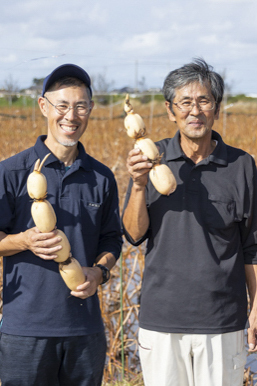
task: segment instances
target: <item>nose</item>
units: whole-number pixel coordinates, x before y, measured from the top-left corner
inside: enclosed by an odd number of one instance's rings
[[[191,108],[190,114],[195,115],[197,115],[201,113],[201,112],[200,108],[199,108],[197,103],[193,103],[192,106],[192,110]]]
[[[75,118],[75,117],[77,118],[76,110],[77,109],[73,108],[70,107],[69,111],[65,114],[65,118],[69,120],[71,120]]]

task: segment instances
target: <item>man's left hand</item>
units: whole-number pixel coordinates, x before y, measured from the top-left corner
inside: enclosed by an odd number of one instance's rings
[[[83,267],[83,271],[86,279],[84,283],[78,286],[76,291],[71,291],[71,295],[82,299],[85,299],[95,294],[96,291],[98,286],[102,283],[102,274],[101,270],[97,267]]]

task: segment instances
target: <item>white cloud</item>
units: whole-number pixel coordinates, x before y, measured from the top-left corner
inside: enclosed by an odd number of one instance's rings
[[[16,62],[17,58],[17,56],[16,55],[11,53],[12,54],[9,54],[5,56],[0,57],[0,62],[8,64],[12,64]]]
[[[96,23],[96,25],[101,25],[105,24],[108,20],[108,14],[107,9],[102,6],[101,4],[97,3],[95,4],[93,4],[90,8],[90,12],[88,9],[88,16],[91,23]]]
[[[123,42],[122,47],[121,47],[123,51],[129,51],[133,50],[137,51],[142,49],[147,51],[150,49],[152,49],[156,50],[156,45],[157,47],[160,42],[161,38],[160,33],[156,32],[147,32],[147,33],[135,35],[131,37],[129,37]]]
[[[202,36],[199,37],[199,42],[201,42],[205,44],[212,45],[219,45],[220,43],[219,39],[218,39],[217,35],[213,34],[212,35],[208,35]]]
[[[42,4],[34,0],[10,0],[1,8],[0,19],[0,85],[11,71],[15,78],[20,77],[19,84],[23,87],[29,86],[33,77],[41,77],[50,72],[54,67],[66,62],[73,62],[86,67],[91,74],[96,74],[104,71],[109,80],[115,80],[115,85],[133,85],[135,76],[135,64],[137,60],[139,77],[145,76],[148,86],[160,86],[168,71],[189,61],[198,56],[203,57],[218,70],[226,68],[228,76],[240,79],[240,87],[252,88],[243,92],[256,92],[257,88],[256,44],[257,28],[256,18],[257,10],[257,1],[243,0],[186,0],[182,3],[163,0],[157,2],[146,0],[132,0],[126,3],[116,0],[90,2],[79,0],[72,0],[70,4],[61,0],[45,0]]]
[[[231,4],[232,3],[238,3],[243,4],[250,3],[254,3],[254,0],[209,0],[210,2],[215,3],[223,3],[221,4],[227,3]]]

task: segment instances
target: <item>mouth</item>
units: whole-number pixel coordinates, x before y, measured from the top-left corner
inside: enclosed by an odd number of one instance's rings
[[[196,121],[195,119],[194,121],[190,121],[189,124],[190,125],[196,127],[201,127],[203,124],[203,122],[198,120]]]
[[[79,126],[75,125],[60,124],[61,129],[67,133],[74,133],[76,130],[77,132],[77,130]]]

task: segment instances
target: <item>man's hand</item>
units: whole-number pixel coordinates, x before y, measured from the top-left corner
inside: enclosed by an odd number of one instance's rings
[[[144,155],[141,154],[140,149],[134,149],[129,152],[126,165],[129,173],[134,182],[134,186],[135,185],[139,187],[145,187],[147,183],[148,175],[148,174],[152,167],[152,163],[148,162],[148,158]]]
[[[86,281],[82,284],[78,286],[76,291],[71,291],[71,295],[83,299],[85,299],[95,294],[96,291],[98,286],[102,283],[102,272],[100,268],[98,267],[83,267],[83,271],[85,275],[86,279]]]
[[[24,241],[26,245],[26,249],[30,250],[36,255],[41,258],[45,260],[51,260],[57,257],[56,252],[63,248],[61,247],[63,246],[57,245],[61,240],[61,237],[57,235],[55,230],[48,233],[41,233],[36,226],[27,230],[23,234]]]
[[[252,310],[249,317],[249,322],[250,326],[247,331],[248,335],[248,339],[249,351],[252,352],[257,352],[257,315]]]
[[[250,299],[250,307],[251,311],[249,317],[249,327],[247,331],[248,335],[248,339],[249,349],[250,352],[254,352],[257,351],[257,305],[256,301],[257,299],[256,295],[257,283],[257,265],[253,264],[246,264],[245,266],[245,270],[247,286]]]

